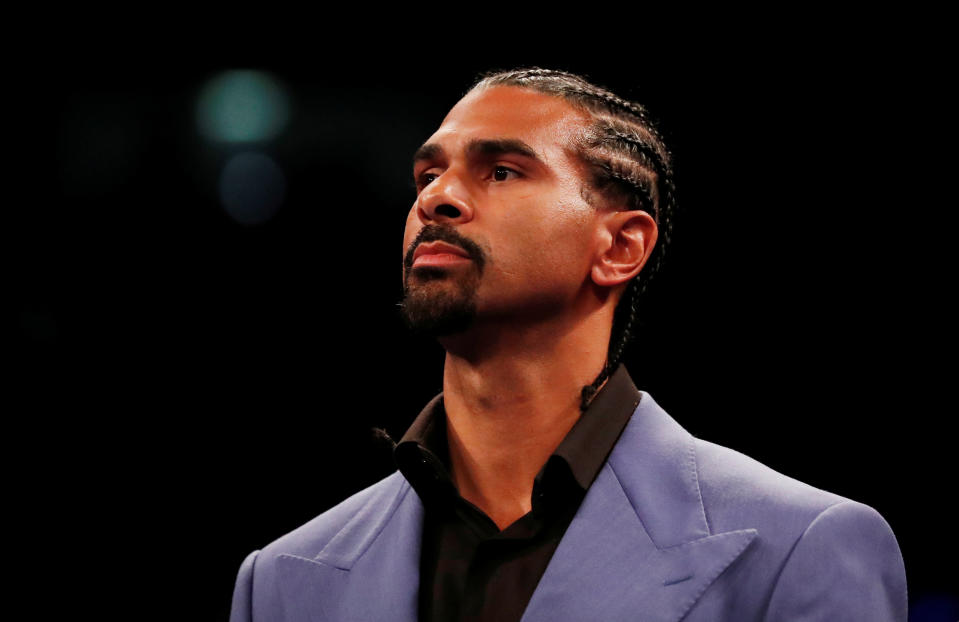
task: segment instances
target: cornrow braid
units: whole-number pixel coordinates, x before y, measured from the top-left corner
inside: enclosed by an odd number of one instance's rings
[[[627,129],[623,129],[621,125],[613,122],[607,122],[602,128],[604,133],[593,141],[608,143],[619,149],[643,158],[649,163],[650,167],[656,170],[665,170],[667,156],[657,149],[657,145],[645,139],[637,133],[631,132]]]
[[[646,211],[655,217],[654,207],[656,194],[655,189],[648,177],[641,174],[621,162],[593,156],[587,156],[586,161],[593,167],[594,173],[592,184],[595,188],[610,195],[618,190],[626,205],[631,209]]]
[[[628,283],[616,307],[605,367],[592,383],[581,390],[580,410],[584,412],[599,389],[619,365],[634,336],[640,300],[653,276],[660,270],[666,249],[671,241],[676,200],[671,156],[659,131],[642,105],[624,99],[576,74],[557,70],[532,67],[483,74],[470,90],[501,85],[522,87],[562,98],[590,114],[594,123],[578,145],[578,154],[591,173],[582,194],[592,204],[593,190],[608,201],[613,201],[627,208],[646,211],[655,219],[658,229],[658,239],[645,269]]]

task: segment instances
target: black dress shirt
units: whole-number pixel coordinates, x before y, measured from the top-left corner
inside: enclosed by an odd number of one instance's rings
[[[639,402],[641,396],[624,367],[620,365],[534,478],[531,511],[501,531],[490,517],[458,493],[450,474],[445,412],[441,393],[424,408],[393,451],[396,465],[423,501],[425,510],[420,567],[419,614],[420,622],[473,621],[518,622],[551,558],[586,494]]]

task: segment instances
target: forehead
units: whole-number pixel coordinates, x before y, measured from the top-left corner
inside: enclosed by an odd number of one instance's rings
[[[524,141],[545,157],[556,156],[574,144],[588,125],[588,115],[559,97],[513,86],[494,86],[471,91],[450,110],[439,128],[427,142],[443,144],[455,150],[455,143],[463,143],[480,138],[517,138]]]

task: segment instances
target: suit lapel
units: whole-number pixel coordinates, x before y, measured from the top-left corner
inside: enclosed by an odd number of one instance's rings
[[[647,620],[653,622],[675,622],[683,617],[710,585],[751,543],[757,532],[750,529],[711,535],[701,499],[696,472],[693,438],[663,411],[646,392],[609,458],[589,490],[534,593],[522,622],[595,619],[600,620]]]

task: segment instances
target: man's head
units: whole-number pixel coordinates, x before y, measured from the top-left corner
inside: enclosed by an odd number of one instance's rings
[[[669,236],[674,198],[669,154],[643,109],[568,73],[537,69],[493,73],[482,78],[450,112],[437,132],[418,150],[413,167],[418,196],[409,215],[404,240],[404,312],[412,328],[441,335],[463,331],[476,322],[535,322],[575,305],[586,295],[617,301],[606,374],[616,367],[631,333],[640,288],[661,260],[663,244]],[[653,257],[642,281],[634,277]],[[598,387],[606,377],[604,372],[594,385]]]

